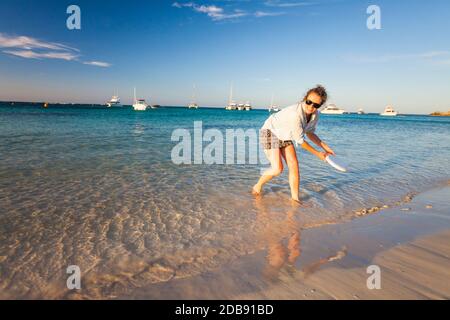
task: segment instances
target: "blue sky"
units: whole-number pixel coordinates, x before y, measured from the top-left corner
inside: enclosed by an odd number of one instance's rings
[[[104,103],[117,89],[124,103],[131,103],[133,86],[137,87],[139,95],[154,103],[165,105],[184,105],[190,102],[193,83],[197,88],[197,101],[202,106],[223,106],[227,103],[230,85],[234,84],[235,100],[244,102],[250,101],[257,107],[267,107],[273,92],[277,104],[284,106],[297,101],[307,88],[319,83],[328,87],[331,101],[351,111],[363,106],[367,111],[378,112],[391,103],[402,113],[429,113],[433,110],[450,110],[450,3],[446,0],[390,0],[386,1],[342,0],[278,0],[140,1],[136,0],[120,1],[46,1],[2,0],[0,4],[0,100]],[[82,29],[71,31],[66,28],[66,9],[73,3],[81,7]],[[367,8],[371,4],[380,5],[382,17],[382,29],[369,31],[366,26]]]

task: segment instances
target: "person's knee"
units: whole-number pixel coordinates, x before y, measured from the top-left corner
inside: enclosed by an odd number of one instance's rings
[[[274,168],[274,176],[278,176],[282,174],[283,170],[283,166],[278,166]]]

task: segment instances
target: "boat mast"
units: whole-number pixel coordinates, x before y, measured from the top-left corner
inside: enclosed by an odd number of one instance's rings
[[[229,105],[231,105],[233,97],[233,84],[231,84],[230,92]]]

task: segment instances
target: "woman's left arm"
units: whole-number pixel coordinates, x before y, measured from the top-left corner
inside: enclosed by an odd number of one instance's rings
[[[332,155],[335,155],[335,152],[313,132],[308,132],[310,133],[307,133],[308,138],[314,143],[328,153]]]

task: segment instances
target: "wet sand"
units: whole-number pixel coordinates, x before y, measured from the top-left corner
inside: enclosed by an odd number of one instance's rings
[[[283,283],[271,286],[264,291],[239,294],[233,298],[248,299],[450,299],[450,234],[450,230],[444,232],[431,236],[420,238],[410,243],[398,246],[381,252],[374,257],[370,264],[380,266],[381,276],[380,289],[368,289],[366,283],[369,276],[365,267],[345,268],[337,266],[331,266],[322,270],[318,270],[309,275],[305,272],[292,275],[284,274],[281,279]],[[323,263],[328,263],[326,258]]]
[[[141,288],[129,296],[122,296],[118,298],[159,299],[450,299],[450,206],[448,202],[450,195],[450,186],[428,191],[419,195],[409,203],[360,218],[346,223],[305,230],[297,234],[290,227],[281,228],[272,223],[272,230],[267,230],[267,248],[232,262],[216,270],[187,279],[180,279]],[[368,289],[366,283],[369,275],[366,268],[371,265],[378,265],[381,271],[381,289]]]
[[[253,235],[246,241],[230,236],[228,250],[213,245],[203,248],[178,251],[157,259],[143,259],[139,256],[116,252],[111,259],[95,268],[84,270],[82,278],[82,291],[69,291],[65,286],[66,273],[64,268],[50,275],[50,269],[43,270],[49,274],[47,278],[38,278],[35,273],[26,281],[22,281],[24,271],[16,270],[10,280],[0,279],[0,285],[8,285],[8,289],[0,292],[1,299],[221,299],[439,299],[450,298],[450,197],[450,183],[446,185],[420,194],[389,208],[367,212],[364,216],[354,213],[352,219],[320,226],[310,226],[302,223],[297,205],[283,206],[283,210],[273,204],[270,197],[254,199],[254,206],[257,213],[254,217],[254,228],[247,231]],[[379,265],[381,272],[381,290],[369,290],[365,284],[369,275],[366,271],[369,265]],[[0,256],[0,273],[2,273],[5,256]]]

